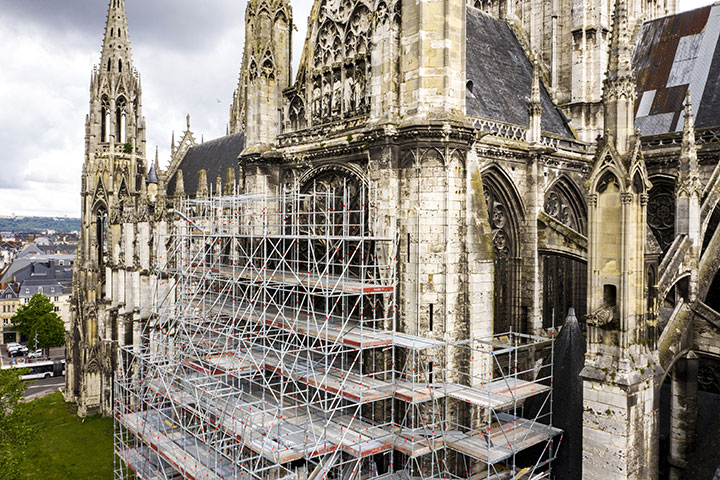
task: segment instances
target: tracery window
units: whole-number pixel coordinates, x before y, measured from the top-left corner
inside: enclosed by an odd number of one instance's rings
[[[653,187],[649,193],[649,199],[647,207],[647,221],[649,226],[665,254],[674,240],[675,232],[674,226],[675,222],[675,204],[674,185],[672,181],[663,179],[652,179]]]
[[[543,302],[543,328],[549,328],[553,326],[558,327],[562,324],[570,308],[574,308],[578,318],[584,318],[586,306],[587,283],[586,285],[587,266],[586,262],[564,255],[553,253],[542,254]],[[569,180],[562,178],[548,190],[545,196],[544,210],[547,214],[578,233],[585,234],[587,230],[586,208],[581,199],[580,193],[572,185]]]
[[[545,212],[550,216],[556,219],[564,225],[580,233],[585,233],[586,229],[586,216],[585,212],[586,208],[582,203],[577,192],[570,186],[566,180],[561,179],[548,191],[545,197],[544,208]]]
[[[317,124],[332,120],[366,114],[370,106],[369,96],[370,54],[369,41],[372,19],[371,11],[363,4],[359,2],[354,7],[352,2],[346,0],[341,2],[326,3],[323,8],[326,13],[331,12],[333,18],[342,19],[338,21],[327,20],[318,30],[312,64],[314,72],[311,77],[311,91],[309,95],[311,103],[312,121]]]
[[[295,96],[292,101],[289,108],[289,116],[291,129],[296,130],[304,129],[306,125],[305,114],[305,108],[303,100],[300,96]]]
[[[716,394],[720,394],[720,362],[719,360],[701,356],[699,361],[697,377],[698,381],[698,388],[703,391]]]
[[[483,178],[485,197],[487,205],[495,255],[494,266],[494,333],[500,333],[509,331],[511,326],[515,327],[516,315],[514,305],[517,294],[514,283],[517,277],[516,267],[517,263],[517,222],[509,198],[499,182],[492,173]]]

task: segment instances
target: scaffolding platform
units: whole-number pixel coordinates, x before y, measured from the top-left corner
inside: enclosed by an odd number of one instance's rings
[[[353,347],[364,348],[372,348],[393,345],[396,340],[390,332],[369,327],[357,321],[349,321],[339,315],[329,314],[324,314],[319,319],[319,312],[288,307],[280,308],[274,307],[257,309],[247,305],[236,302],[228,301],[220,303],[201,299],[195,299],[195,313],[205,310],[216,315],[222,315],[228,318],[233,318],[239,321],[246,320],[285,330],[293,334],[304,335],[330,342],[339,342]]]
[[[150,454],[149,447],[139,449],[127,449],[116,451],[115,454],[124,461],[133,472],[138,480],[163,480],[166,478],[163,474],[164,469],[159,463],[163,461]]]
[[[562,433],[552,425],[552,414],[522,418],[527,398],[552,395],[552,356],[538,370],[535,352],[552,344],[552,339],[510,332],[498,335],[453,341],[433,337],[433,332],[402,332],[397,323],[396,233],[388,234],[385,219],[381,236],[371,193],[364,190],[351,196],[347,191],[242,195],[185,200],[176,208],[182,221],[175,222],[167,236],[155,238],[154,246],[169,249],[156,255],[156,277],[166,282],[156,284],[150,321],[145,322],[139,345],[120,347],[114,390],[116,479],[343,480],[373,478],[388,480],[454,480],[476,479],[515,480],[531,470],[535,479],[554,457],[553,439]],[[543,443],[544,449],[529,471],[519,463],[518,454]],[[172,285],[172,291],[161,291],[161,285]]]
[[[511,377],[507,377],[495,381],[488,384],[474,387],[469,387],[462,385],[453,384],[445,387],[445,391],[446,395],[457,400],[463,401],[477,406],[490,408],[496,410],[504,410],[512,407],[514,403],[521,402],[530,397],[551,391],[550,387],[536,382],[527,381]]]
[[[489,429],[480,432],[466,433],[455,431],[445,433],[445,440],[448,446],[464,454],[478,459],[489,464],[495,464],[512,457],[514,453],[545,442],[561,434],[562,430],[525,419],[517,418],[507,414],[498,414],[499,421],[492,424]]]

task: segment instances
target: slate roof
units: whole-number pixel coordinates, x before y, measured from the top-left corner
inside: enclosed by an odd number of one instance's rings
[[[217,176],[220,175],[224,183],[226,176],[227,168],[237,168],[238,156],[244,148],[244,132],[235,134],[221,137],[190,148],[181,161],[178,167],[183,173],[184,190],[187,195],[194,195],[197,190],[199,172],[204,168],[207,172],[208,186],[214,190]],[[175,189],[176,175],[172,176],[167,185],[167,195],[174,195]]]
[[[529,115],[528,111],[532,78],[532,64],[525,54],[520,43],[506,22],[498,20],[473,7],[467,7],[466,80],[472,83],[472,91],[466,88],[466,112],[468,116],[475,117],[528,127],[529,123]],[[564,117],[553,103],[543,84],[541,88],[542,118],[542,131],[574,139],[574,135],[568,126]]]
[[[633,59],[637,80],[637,94],[635,125],[643,135],[655,135],[682,130],[684,122],[683,109],[686,92],[690,90],[697,128],[703,128],[720,126],[720,49],[718,45],[720,38],[720,5],[713,5],[646,22],[642,27]]]
[[[52,255],[37,255],[20,258],[16,258],[0,280],[0,282],[8,282],[14,279],[17,281],[22,281],[16,276],[20,276],[24,275],[24,271],[33,265],[40,265],[46,263],[52,262],[60,268],[71,269],[75,258],[74,254],[70,255],[60,254],[56,254]],[[64,265],[59,265],[61,261]]]

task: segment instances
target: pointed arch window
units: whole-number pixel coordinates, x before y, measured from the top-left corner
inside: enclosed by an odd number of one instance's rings
[[[495,255],[494,268],[494,333],[508,332],[511,328],[526,331],[525,322],[521,319],[518,311],[520,270],[518,227],[521,215],[519,204],[511,192],[511,188],[504,176],[495,169],[490,169],[483,177],[485,198],[487,205]]]
[[[119,97],[116,103],[116,139],[119,143],[123,143],[127,142],[127,137],[126,133],[127,129],[127,105],[126,101],[123,97]]]
[[[108,59],[107,66],[107,71],[110,72],[111,70],[111,59]]]
[[[122,61],[120,58],[118,61],[118,72],[122,73]]]
[[[96,258],[95,258],[98,268],[101,280],[104,284],[105,276],[105,269],[107,250],[107,210],[104,205],[100,204],[96,207],[94,216],[95,230],[95,242],[94,242],[96,249],[95,254]],[[101,295],[104,295],[104,287],[101,290]]]
[[[668,250],[675,238],[675,183],[671,178],[663,177],[654,177],[652,181],[653,186],[649,193],[649,199],[647,209],[647,221],[648,225],[658,242],[664,254]]]
[[[100,142],[107,142],[109,137],[110,119],[110,109],[109,100],[107,96],[103,94],[101,101],[101,123]]]

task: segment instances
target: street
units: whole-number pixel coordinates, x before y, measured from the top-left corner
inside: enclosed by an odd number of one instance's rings
[[[64,387],[65,381],[65,375],[61,376],[27,381],[28,386],[24,394],[25,399],[32,399],[40,397],[46,394],[55,392],[60,388]],[[20,362],[25,362],[29,360],[25,357],[21,357],[13,359],[7,356],[7,349],[3,346],[0,350],[0,366],[5,365],[10,365],[13,360]],[[50,359],[56,360],[65,358],[65,347],[50,348]],[[43,361],[39,359],[35,361]]]
[[[65,381],[65,376],[61,376],[57,377],[53,377],[44,379],[31,380],[27,381],[28,386],[24,394],[25,399],[41,397],[47,394],[56,392],[60,388],[64,387]]]

